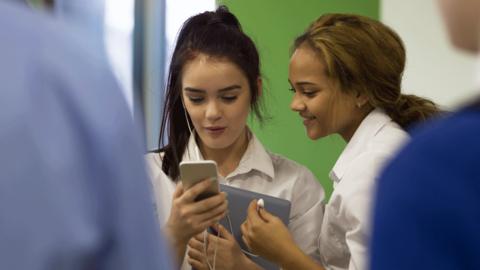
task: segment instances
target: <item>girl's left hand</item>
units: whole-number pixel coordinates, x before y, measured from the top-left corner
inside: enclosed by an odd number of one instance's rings
[[[297,247],[288,229],[280,219],[262,208],[257,211],[257,203],[255,199],[250,204],[247,211],[247,220],[241,225],[242,237],[245,244],[250,248],[251,252],[259,255],[267,259],[280,265],[283,259],[292,247]]]
[[[217,247],[215,267],[217,269],[241,269],[239,270],[248,269],[253,269],[248,266],[254,263],[247,258],[236,241],[233,235],[221,225],[216,225],[215,229],[219,231],[220,237],[210,233],[208,234],[207,243],[207,248],[208,260],[213,267],[215,249]],[[189,247],[187,260],[190,265],[196,269],[208,269],[208,267],[205,256],[204,245],[204,234],[202,233],[197,235],[189,241],[188,246]]]

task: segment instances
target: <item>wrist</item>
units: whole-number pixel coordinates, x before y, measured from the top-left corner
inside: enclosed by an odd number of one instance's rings
[[[281,253],[283,256],[278,257],[277,263],[284,269],[296,269],[300,264],[298,261],[302,259],[302,258],[306,256],[300,248],[296,245],[292,245],[285,249],[285,251]]]
[[[283,238],[282,241],[276,242],[277,249],[269,251],[267,256],[267,254],[264,255],[270,260],[275,263],[279,265],[282,265],[286,263],[289,263],[291,259],[290,256],[293,258],[298,256],[298,253],[303,253],[302,251],[293,240],[294,239],[287,238]]]
[[[189,240],[189,237],[184,236],[183,234],[178,232],[175,228],[177,227],[169,222],[168,221],[166,225],[164,228],[164,233],[166,237],[174,247],[179,246],[187,245]]]
[[[177,269],[181,269],[180,268],[184,259],[187,247],[188,242],[183,240],[176,235],[174,230],[173,228],[168,226],[168,223],[162,230],[165,237],[169,244],[171,249],[174,253],[175,257],[173,261],[174,261],[176,266],[177,266]]]

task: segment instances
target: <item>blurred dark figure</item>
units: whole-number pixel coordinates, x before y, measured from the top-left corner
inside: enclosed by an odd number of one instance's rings
[[[140,144],[126,104],[102,56],[98,55],[88,47],[89,42],[61,23],[42,13],[34,13],[18,3],[1,1],[0,6],[0,236],[0,269],[20,270],[95,269],[170,269],[169,255],[161,240],[152,204],[152,197],[144,167]]]
[[[386,169],[380,182],[377,193],[371,259],[371,268],[375,270],[418,269],[480,269],[480,99],[448,117],[416,131],[412,140],[391,163]],[[480,0],[439,0],[451,41],[456,47],[469,52],[478,54],[480,50]]]

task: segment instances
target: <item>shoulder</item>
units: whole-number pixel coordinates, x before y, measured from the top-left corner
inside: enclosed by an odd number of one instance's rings
[[[144,155],[144,157],[145,163],[146,161],[147,168],[150,174],[151,178],[156,178],[154,177],[162,173],[164,174],[162,168],[162,162],[161,153],[150,152]]]
[[[146,163],[148,174],[154,188],[155,193],[168,194],[173,193],[176,184],[162,169],[162,153],[148,153],[144,155],[144,157]]]
[[[126,136],[133,134],[137,136],[136,132],[123,133],[120,129],[129,129],[133,130],[130,112],[102,51],[97,49],[77,31],[63,21],[41,12],[34,12],[16,3],[0,3],[0,57],[3,62],[9,63],[9,68],[0,72],[0,81],[16,87],[18,97],[22,94],[23,102],[18,104],[28,111],[31,104],[46,107],[34,114],[39,115],[57,117],[83,128],[84,132],[90,127],[95,127],[95,133],[91,137],[104,138],[107,146],[122,139],[118,134]]]
[[[295,186],[320,190],[324,191],[323,190],[316,177],[306,166],[302,165],[297,162],[287,158],[279,154],[268,152],[273,164],[276,176],[282,176],[282,178],[293,180],[295,181]]]
[[[8,39],[2,39],[2,45],[17,44],[21,44],[21,46],[14,46],[9,48],[10,50],[23,51],[27,54],[19,60],[25,59],[31,62],[36,59],[48,60],[42,63],[42,66],[61,63],[70,60],[75,60],[75,66],[70,62],[66,63],[67,70],[74,70],[78,68],[78,64],[87,64],[91,67],[100,59],[106,62],[104,52],[100,50],[89,40],[87,40],[79,29],[59,18],[43,12],[35,12],[28,8],[23,4],[11,2],[0,3],[0,35]],[[60,73],[64,70],[58,70]]]
[[[389,261],[378,259],[389,255],[385,247],[400,249],[413,246],[421,246],[426,250],[436,250],[439,242],[446,243],[458,243],[458,246],[450,249],[463,255],[469,246],[464,243],[474,243],[476,228],[462,225],[467,224],[475,224],[473,212],[475,207],[480,203],[478,175],[478,157],[480,153],[480,110],[474,110],[467,108],[442,119],[436,120],[414,130],[411,140],[391,163],[387,167],[379,181],[379,185],[377,189],[374,222],[373,253],[374,263],[383,263]],[[463,228],[459,230],[445,230],[445,228]],[[442,220],[443,222],[432,222],[432,220]],[[427,228],[421,224],[430,224]],[[406,254],[413,257],[418,254]],[[444,217],[456,217],[452,219]],[[412,235],[418,236],[413,239]]]
[[[478,162],[478,155],[480,152],[480,144],[478,143],[480,136],[480,110],[464,109],[445,118],[433,121],[413,131],[411,140],[402,150],[390,165],[387,170],[393,172],[403,175],[411,174],[413,177],[414,171],[429,170],[431,173],[449,170],[459,170],[459,174],[463,171],[459,168],[466,168],[470,166],[476,167],[475,163]],[[435,166],[436,170],[431,170]]]
[[[290,200],[292,204],[291,215],[292,221],[300,217],[307,218],[309,223],[315,222],[321,222],[323,211],[325,195],[324,189],[314,174],[306,167],[296,162],[281,155],[268,152],[274,165],[276,185],[281,185],[289,187],[288,193],[291,194]],[[320,223],[316,224],[320,227]]]
[[[409,141],[410,137],[406,131],[402,129],[399,125],[392,121],[384,126],[367,142],[365,142],[367,146],[353,161],[346,174],[346,178],[349,175],[353,177],[355,182],[362,186],[366,182],[373,183],[379,172],[387,162],[393,158],[403,146]]]
[[[408,141],[410,137],[408,133],[395,122],[391,121],[383,126],[375,135],[371,140],[369,144],[368,150],[372,152],[378,152],[378,155],[383,156],[390,156],[394,154],[398,149]]]
[[[447,148],[456,148],[459,146],[464,146],[474,142],[478,142],[478,136],[480,133],[480,108],[479,110],[472,108],[466,108],[442,119],[439,119],[428,124],[413,131],[413,139],[409,147],[417,146],[423,148],[423,147],[442,146],[443,149]]]
[[[163,153],[150,152],[146,154],[145,153],[144,158],[148,165],[155,166],[161,168],[162,166],[162,159]]]
[[[397,124],[392,121],[383,126],[377,133],[368,143],[367,149],[356,158],[352,167],[352,174],[360,178],[373,183],[375,178],[377,178],[380,171],[385,165],[389,161],[393,158],[404,145],[409,141],[410,137],[408,133]],[[367,170],[364,168],[370,168]]]
[[[480,110],[465,109],[455,113],[445,118],[434,121],[425,126],[413,131],[412,140],[405,148],[401,156],[408,154],[413,154],[416,156],[435,156],[437,160],[442,157],[452,157],[457,156],[464,157],[473,153],[477,153],[480,147],[478,143],[480,136]]]
[[[453,114],[443,119],[437,120],[415,130],[412,134],[412,139],[389,164],[383,172],[379,182],[378,193],[379,200],[390,201],[416,203],[420,201],[425,202],[439,203],[438,195],[442,196],[442,201],[457,202],[459,198],[467,199],[478,184],[478,157],[480,153],[480,145],[478,141],[480,137],[480,111],[466,109]]]
[[[342,178],[341,182],[336,187],[332,196],[337,195],[341,197],[344,204],[349,205],[348,209],[357,209],[358,205],[369,205],[377,181],[382,171],[385,167],[395,156],[402,147],[409,139],[408,133],[395,123],[391,122],[383,126],[377,133],[367,144],[367,148],[358,155],[354,159]]]
[[[347,181],[351,178],[353,182],[352,185],[363,185],[366,183],[373,183],[379,172],[383,167],[387,161],[397,154],[399,149],[409,140],[409,134],[395,122],[385,115],[380,119],[378,123],[371,123],[373,128],[372,131],[364,132],[366,135],[360,137],[356,137],[356,140],[349,143],[346,149],[350,149],[347,156],[353,156],[344,175]],[[339,159],[341,160],[346,150]],[[349,144],[354,143],[353,146]]]
[[[305,166],[298,163],[279,154],[273,153],[269,151],[267,151],[267,152],[271,159],[274,167],[275,171],[280,171],[291,172],[291,174],[311,174],[311,171],[305,167]]]

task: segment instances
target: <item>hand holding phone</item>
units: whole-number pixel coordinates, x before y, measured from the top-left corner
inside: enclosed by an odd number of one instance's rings
[[[216,165],[214,161],[189,161],[180,163],[180,173],[181,183],[178,184],[173,195],[171,210],[165,228],[166,233],[172,238],[176,248],[181,247],[186,245],[189,239],[205,230],[205,229],[219,221],[225,214],[228,208],[228,203],[226,200],[226,194],[220,194],[218,186]],[[182,256],[185,252],[180,252]]]

